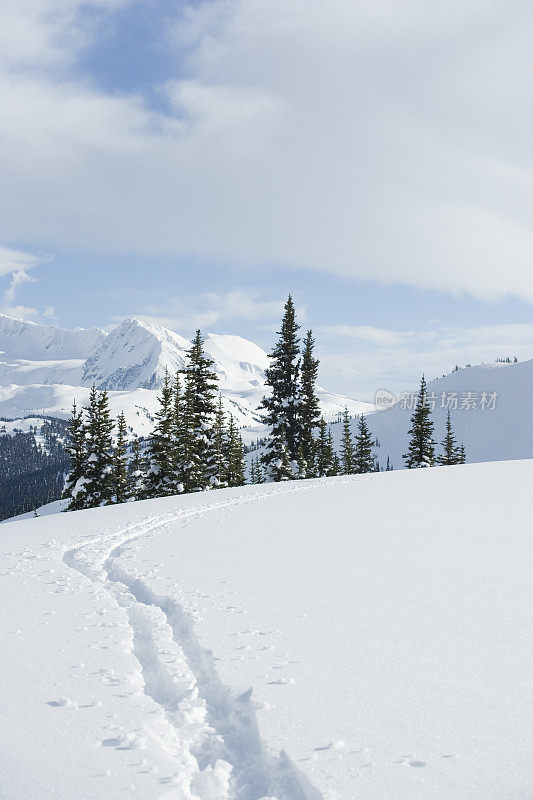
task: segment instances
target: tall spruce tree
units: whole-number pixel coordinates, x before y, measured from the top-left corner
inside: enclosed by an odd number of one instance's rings
[[[311,330],[309,330],[304,341],[301,363],[300,387],[299,422],[300,423],[298,461],[299,467],[299,477],[314,477],[317,473],[315,461],[317,452],[315,431],[319,426],[321,417],[318,397],[316,391],[316,383],[318,372],[319,360],[314,357],[314,348],[315,342]],[[305,462],[305,474],[301,474],[304,462]]]
[[[411,436],[408,451],[403,457],[407,468],[421,468],[434,466],[435,460],[435,444],[433,440],[433,422],[431,418],[431,412],[427,400],[427,385],[423,375],[415,409],[411,418],[411,427],[407,434]]]
[[[90,392],[89,405],[86,409],[87,417],[87,433],[86,446],[87,458],[85,491],[86,507],[95,507],[112,504],[114,495],[113,478],[113,446],[112,433],[114,424],[110,414],[108,398],[106,391],[99,392],[94,385]]]
[[[195,473],[192,483],[196,484],[191,490],[199,491],[211,488],[216,484],[216,472],[217,468],[215,455],[213,426],[216,412],[217,376],[212,368],[214,363],[204,352],[202,335],[198,329],[188,354],[189,362],[186,372],[186,402],[190,419],[192,438],[192,453]]]
[[[173,423],[173,392],[168,372],[166,369],[160,396],[158,398],[159,408],[155,415],[155,423],[154,428],[149,438],[149,467],[146,478],[146,492],[148,497],[159,497],[173,494],[175,487],[173,458],[174,452],[172,437]]]
[[[317,477],[324,477],[330,475],[333,467],[333,449],[330,441],[328,437],[328,430],[326,422],[322,416],[319,422],[319,433],[316,450],[316,460],[315,462]]]
[[[354,455],[355,465],[355,473],[360,474],[376,471],[376,463],[372,453],[374,442],[363,413],[358,422],[358,430],[355,439],[355,451]],[[378,466],[377,471],[380,471]]]
[[[113,499],[115,503],[125,503],[131,498],[127,450],[127,427],[126,420],[123,410],[117,418],[117,434],[113,456]]]
[[[441,444],[443,450],[442,454],[437,456],[436,461],[438,464],[447,465],[453,465],[461,463],[460,458],[461,458],[460,449],[456,443],[452,428],[450,411],[448,410],[446,425],[446,431],[445,436]]]
[[[264,420],[271,429],[265,452],[262,457],[262,461],[274,481],[286,480],[290,477],[291,461],[296,461],[300,442],[299,379],[300,362],[299,357],[299,339],[298,334],[299,326],[296,322],[294,305],[290,294],[285,306],[278,342],[269,356],[272,361],[266,371],[266,383],[271,389],[270,395],[263,398],[261,406],[266,411]]]
[[[342,472],[344,475],[353,474],[356,470],[354,445],[353,442],[350,422],[350,418],[346,407],[343,413],[343,425],[341,441],[341,460]]]
[[[79,510],[85,508],[86,458],[86,433],[82,410],[78,411],[74,401],[68,429],[68,445],[67,449],[70,460],[70,470],[65,480],[63,498],[69,500],[66,511]]]

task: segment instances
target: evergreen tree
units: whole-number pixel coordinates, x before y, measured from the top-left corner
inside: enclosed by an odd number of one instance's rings
[[[127,425],[123,410],[117,420],[117,436],[113,456],[113,494],[115,503],[125,503],[130,497],[130,486],[128,466],[127,447]]]
[[[231,458],[231,450],[234,444],[234,424],[232,430],[233,416],[230,420],[230,432],[226,431],[226,416],[223,407],[221,394],[219,400],[215,416],[213,428],[213,442],[215,462],[215,475],[214,486],[218,488],[224,487],[228,485],[228,471],[232,471],[229,465]]]
[[[144,498],[146,494],[145,475],[145,466],[141,451],[141,446],[139,440],[135,438],[132,444],[132,458],[130,463],[129,482],[129,491],[130,499],[135,500],[139,500]]]
[[[446,424],[446,433],[444,439],[441,444],[443,449],[442,455],[437,456],[436,462],[443,465],[453,465],[461,463],[460,458],[461,458],[460,449],[456,444],[455,437],[453,433],[450,412],[448,409]]]
[[[166,370],[163,385],[158,401],[160,406],[155,415],[156,421],[152,432],[149,438],[149,467],[146,479],[146,491],[148,497],[158,497],[172,495],[175,487],[174,472],[174,450],[172,437],[173,423],[173,392],[168,373]]]
[[[315,342],[311,330],[309,330],[304,341],[301,365],[300,390],[299,420],[300,424],[299,445],[302,454],[298,453],[298,461],[304,460],[306,464],[306,474],[298,477],[312,477],[316,475],[316,467],[315,463],[316,453],[316,441],[313,433],[319,426],[321,417],[318,397],[316,391],[316,383],[318,372],[319,360],[314,358],[313,352]]]
[[[262,457],[263,464],[267,467],[271,478],[275,481],[286,480],[291,476],[287,474],[286,460],[290,472],[290,462],[297,459],[300,435],[299,392],[298,382],[300,365],[299,356],[299,341],[298,335],[299,326],[296,322],[294,305],[290,294],[285,309],[278,341],[269,357],[272,361],[266,372],[266,383],[271,389],[270,397],[264,397],[261,406],[266,412],[264,419],[271,430],[266,449]]]
[[[326,422],[322,416],[319,422],[319,434],[316,447],[316,459],[315,463],[316,469],[316,473],[318,477],[324,477],[332,474],[334,458],[334,453],[332,444],[332,440],[328,435],[328,430]]]
[[[297,462],[296,461],[297,467],[296,477],[299,479],[304,479],[310,477],[308,464],[305,458],[304,453],[303,447],[301,444],[298,451]]]
[[[343,416],[343,428],[341,442],[341,456],[342,474],[347,475],[352,474],[356,471],[355,458],[355,454],[351,430],[350,420],[347,408],[344,409]]]
[[[65,511],[79,510],[85,508],[86,459],[86,433],[83,421],[83,412],[78,410],[74,401],[68,429],[68,437],[69,443],[67,449],[70,461],[70,470],[65,480],[63,498],[70,500]]]
[[[231,414],[227,436],[227,452],[226,485],[230,487],[235,487],[245,485],[244,451],[242,439],[234,420]]]
[[[212,368],[214,362],[204,352],[201,333],[198,329],[189,352],[189,364],[186,371],[186,412],[188,417],[187,424],[191,439],[191,450],[188,471],[187,482],[193,491],[206,490],[216,485],[216,473],[217,469],[215,453],[213,424],[216,413],[216,405],[217,377]]]
[[[249,470],[250,478],[250,483],[252,484],[256,484],[258,483],[257,478],[256,465],[255,467],[256,460],[253,456],[250,461],[250,466]]]
[[[363,414],[361,414],[358,423],[358,431],[355,438],[355,473],[361,474],[379,470],[379,466],[376,462],[372,454],[372,450],[374,443],[373,439]]]
[[[272,440],[272,459],[269,463],[270,474],[276,482],[290,480],[294,477],[284,432],[282,427],[276,438]]]
[[[466,453],[464,443],[462,443],[459,448],[458,451],[458,459],[457,463],[460,464],[465,464],[466,462]]]
[[[424,376],[422,376],[416,407],[411,418],[411,428],[408,433],[411,437],[408,450],[403,456],[407,468],[417,468],[434,466],[435,460],[433,434],[433,423],[431,419],[431,411],[427,402],[427,388]]]
[[[387,459],[386,470],[384,471],[393,471],[393,467],[390,461],[390,458],[388,454]]]
[[[173,392],[173,402],[172,417],[170,429],[171,449],[171,482],[173,494],[179,494],[183,492],[184,488],[183,483],[184,477],[183,473],[185,457],[186,441],[186,433],[184,429],[184,400],[182,392],[179,370],[176,374]]]
[[[95,507],[112,504],[114,495],[113,476],[113,448],[112,433],[114,425],[110,415],[107,391],[98,392],[94,385],[90,392],[89,406],[85,409],[87,414],[87,428],[86,451],[87,455],[86,478],[86,507]]]
[[[330,429],[328,437],[329,441],[329,446],[331,450],[332,454],[332,459],[331,470],[328,476],[336,476],[341,474],[341,463],[338,453],[334,450],[333,441],[333,437]]]

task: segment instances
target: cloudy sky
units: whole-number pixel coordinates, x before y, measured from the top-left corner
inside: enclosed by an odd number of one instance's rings
[[[369,398],[377,388],[410,389],[423,369],[431,378],[457,365],[508,355],[533,358],[533,61],[533,3],[512,0],[233,0],[0,0],[0,312],[66,326],[98,324],[105,327],[131,314],[159,321],[189,336],[194,328],[245,335],[268,349],[273,340],[284,298],[292,291],[303,327],[314,328],[322,359],[321,383],[356,397]]]

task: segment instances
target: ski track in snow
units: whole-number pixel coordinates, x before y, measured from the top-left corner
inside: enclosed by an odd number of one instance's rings
[[[200,508],[183,508],[175,512],[153,515],[110,533],[96,534],[83,543],[63,553],[63,562],[93,582],[101,584],[124,610],[132,633],[133,651],[141,667],[145,694],[155,702],[162,711],[166,729],[160,745],[175,759],[176,770],[168,785],[169,797],[210,800],[323,800],[323,796],[294,765],[283,750],[278,757],[270,754],[259,735],[251,689],[237,697],[220,681],[211,652],[203,649],[195,636],[193,620],[188,612],[172,597],[155,595],[140,577],[130,575],[114,563],[129,543],[168,530],[168,524],[184,522],[213,512],[307,488],[293,485],[267,494],[246,494]],[[128,734],[122,737],[104,740],[101,745],[120,748],[134,747],[135,743]]]

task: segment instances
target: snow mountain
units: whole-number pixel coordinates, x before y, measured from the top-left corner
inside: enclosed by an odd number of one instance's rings
[[[132,318],[125,320],[109,333],[97,328],[70,331],[24,322],[0,315],[0,416],[19,418],[31,413],[64,416],[68,416],[74,398],[80,404],[86,403],[89,388],[94,384],[109,391],[112,409],[124,409],[129,423],[137,433],[148,434],[157,406],[157,392],[161,388],[167,368],[172,376],[186,365],[190,342],[178,334],[159,325]],[[212,334],[205,335],[205,350],[213,359],[225,408],[234,415],[238,425],[249,429],[244,438],[253,438],[263,432],[262,422],[258,407],[265,392],[265,370],[268,365],[268,355],[255,344],[239,336]],[[372,404],[358,402],[320,389],[319,394],[324,414],[328,419],[338,414],[347,406],[352,414],[373,410]]]

